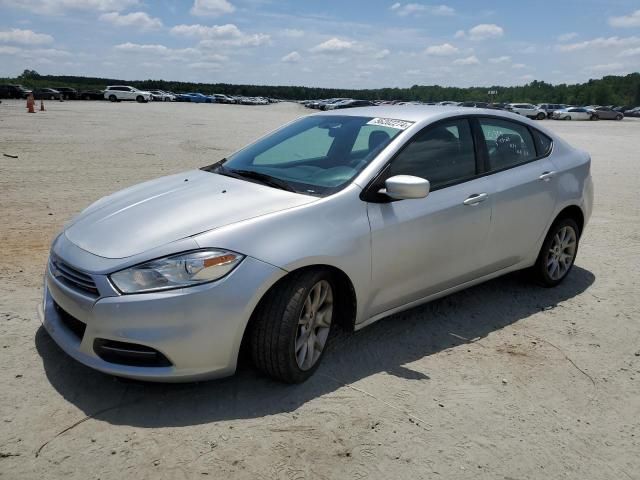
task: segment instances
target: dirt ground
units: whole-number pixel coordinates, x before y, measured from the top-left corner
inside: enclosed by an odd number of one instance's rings
[[[71,216],[99,197],[143,180],[213,163],[257,136],[309,111],[292,103],[258,106],[81,102],[46,102],[47,111],[28,115],[22,102],[4,101],[0,106],[0,457],[0,479],[167,479],[224,478],[301,480],[306,479],[640,479],[640,197],[639,188],[640,122],[629,118],[621,122],[543,122],[574,145],[591,151],[596,200],[593,216],[583,238],[575,269],[565,283],[553,290],[532,286],[522,274],[510,275],[382,321],[358,333],[340,336],[333,342],[318,373],[304,385],[288,386],[273,382],[246,365],[232,378],[196,384],[160,385],[118,380],[81,366],[61,352],[40,326],[36,312],[49,242]]]

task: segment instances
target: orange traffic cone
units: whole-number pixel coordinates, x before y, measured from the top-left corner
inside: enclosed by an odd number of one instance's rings
[[[45,109],[43,99],[41,99],[40,110],[41,111],[45,111]]]
[[[27,105],[28,113],[35,113],[34,104],[34,98],[32,94],[29,94],[28,98],[27,96]]]

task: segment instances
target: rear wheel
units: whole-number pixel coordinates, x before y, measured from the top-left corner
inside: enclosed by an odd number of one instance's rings
[[[553,287],[561,283],[568,274],[573,266],[577,254],[579,241],[579,228],[577,224],[573,219],[567,218],[555,222],[550,229],[540,250],[539,255],[533,270],[534,278],[545,287]]]
[[[542,120],[546,118],[546,115],[543,113],[539,113],[536,118],[538,119],[536,120]]]
[[[623,119],[623,115],[621,114],[620,114],[616,116],[616,120],[620,121],[621,120]]]
[[[257,368],[274,378],[289,383],[300,383],[309,378],[318,367],[331,330],[334,311],[334,289],[332,277],[328,272],[321,270],[292,273],[272,289],[263,300],[254,315],[250,335],[252,359]]]
[[[117,101],[117,97],[115,95],[111,95],[110,94],[109,99],[111,102],[115,102]]]
[[[144,101],[144,97],[140,95],[136,97],[136,101],[139,103],[143,103]]]
[[[563,118],[565,119],[563,120],[571,120],[571,116],[567,116]]]

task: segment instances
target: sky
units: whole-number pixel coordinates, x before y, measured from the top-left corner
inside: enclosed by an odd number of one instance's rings
[[[640,0],[441,0],[436,2],[361,0],[0,0],[0,76],[15,76],[28,68],[43,74],[81,75],[129,80],[158,79],[201,82],[360,88],[407,87],[415,84],[453,86],[523,85],[535,79],[553,83],[577,83],[611,74],[625,74],[640,70]]]

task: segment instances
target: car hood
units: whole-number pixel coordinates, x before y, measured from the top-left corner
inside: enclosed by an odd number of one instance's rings
[[[289,192],[242,180],[202,171],[196,170],[180,174],[164,177],[134,186],[98,200],[78,215],[65,230],[66,238],[84,250],[99,256],[109,258],[125,258],[200,233],[260,216],[313,202],[317,197]]]

